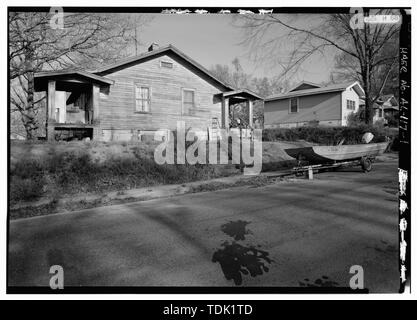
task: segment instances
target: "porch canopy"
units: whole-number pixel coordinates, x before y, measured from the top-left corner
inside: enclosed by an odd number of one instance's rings
[[[96,75],[85,71],[79,70],[74,71],[67,70],[63,71],[48,71],[35,73],[34,77],[35,83],[35,91],[47,91],[49,81],[56,81],[56,90],[60,90],[72,91],[72,89],[76,89],[83,85],[87,85],[96,84],[100,86],[106,86],[110,85],[114,83],[114,81],[101,76]]]
[[[68,100],[71,100],[71,96],[84,93],[91,98],[92,113],[96,119],[99,113],[99,97],[100,89],[107,88],[114,83],[114,81],[101,76],[80,70],[65,70],[63,71],[50,71],[35,73],[34,76],[34,86],[35,92],[40,92],[45,91],[47,95],[47,102],[48,112],[47,117],[59,123],[59,119],[55,115],[57,106],[56,97],[56,91],[70,92],[71,94]],[[88,120],[92,121],[92,117]]]
[[[234,104],[241,103],[246,103],[248,108],[249,114],[249,127],[253,127],[253,101],[258,100],[263,100],[263,98],[256,94],[248,90],[244,89],[240,89],[238,90],[230,91],[222,93],[223,115],[223,126],[228,129],[229,125],[229,106]]]

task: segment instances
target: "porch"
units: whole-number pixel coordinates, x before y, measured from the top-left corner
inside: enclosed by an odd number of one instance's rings
[[[243,128],[253,129],[253,109],[254,101],[259,100],[264,100],[260,96],[248,90],[243,89],[241,90],[236,90],[222,93],[222,127],[228,129],[235,126]],[[245,109],[246,109],[248,117],[247,121],[244,119],[239,119],[238,124],[232,124],[230,120],[236,120],[231,112],[234,105],[239,105]]]
[[[73,139],[93,138],[95,129],[99,121],[99,110],[100,92],[108,92],[109,88],[113,81],[84,71],[58,71],[56,72],[43,72],[35,74],[35,92],[45,92],[47,100],[46,131],[48,140],[58,140],[62,139],[67,140]]]

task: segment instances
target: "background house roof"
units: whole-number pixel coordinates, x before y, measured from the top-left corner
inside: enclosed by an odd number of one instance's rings
[[[302,81],[292,88],[287,91],[288,92],[296,91],[301,90],[317,88],[318,88],[322,87],[318,84],[306,81]]]
[[[343,83],[331,85],[324,87],[293,91],[285,92],[287,93],[273,95],[266,98],[265,101],[270,101],[283,99],[301,96],[320,94],[324,93],[333,92],[343,91],[350,87],[351,87],[356,91],[359,96],[364,96],[364,91],[357,81],[353,81],[351,82]]]
[[[398,103],[394,95],[392,94],[386,94],[388,95],[383,95],[378,98],[377,102],[385,105],[389,104],[391,106],[398,106]]]
[[[374,102],[373,107],[374,109],[393,110],[399,110],[398,102],[393,94],[386,94],[388,95],[383,95],[379,97],[375,103]]]

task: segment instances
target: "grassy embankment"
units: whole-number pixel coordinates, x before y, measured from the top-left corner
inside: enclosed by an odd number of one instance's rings
[[[157,143],[94,142],[58,142],[54,143],[40,142],[35,143],[23,142],[11,142],[10,200],[12,206],[41,199],[48,199],[42,211],[53,211],[57,199],[86,194],[104,194],[115,190],[123,194],[124,190],[170,184],[182,184],[188,182],[224,177],[240,174],[240,170],[233,165],[191,165],[185,164],[159,165],[154,161],[153,154]],[[360,138],[364,132],[369,131],[375,134],[374,142],[383,141],[388,134],[393,141],[392,150],[396,148],[396,141],[395,130],[388,130],[379,128],[322,128],[266,129],[263,133],[263,171],[279,170],[292,167],[296,162],[286,154],[284,149],[294,147],[306,146],[312,143],[321,144],[337,144],[343,137],[346,144],[360,143]],[[227,184],[217,184],[192,187],[190,192],[213,190],[231,186]],[[102,204],[103,203],[80,203],[79,209]],[[262,178],[244,183],[263,184]]]

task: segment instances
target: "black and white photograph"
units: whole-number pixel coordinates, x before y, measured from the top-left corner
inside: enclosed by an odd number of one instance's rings
[[[132,2],[132,7],[68,7],[62,6],[7,6],[7,103],[7,249],[7,294],[101,293],[235,294],[240,293],[397,294],[410,292],[411,208],[411,7],[300,7],[260,6],[255,2],[223,7],[166,5],[148,8]],[[175,306],[165,311],[175,315]]]

